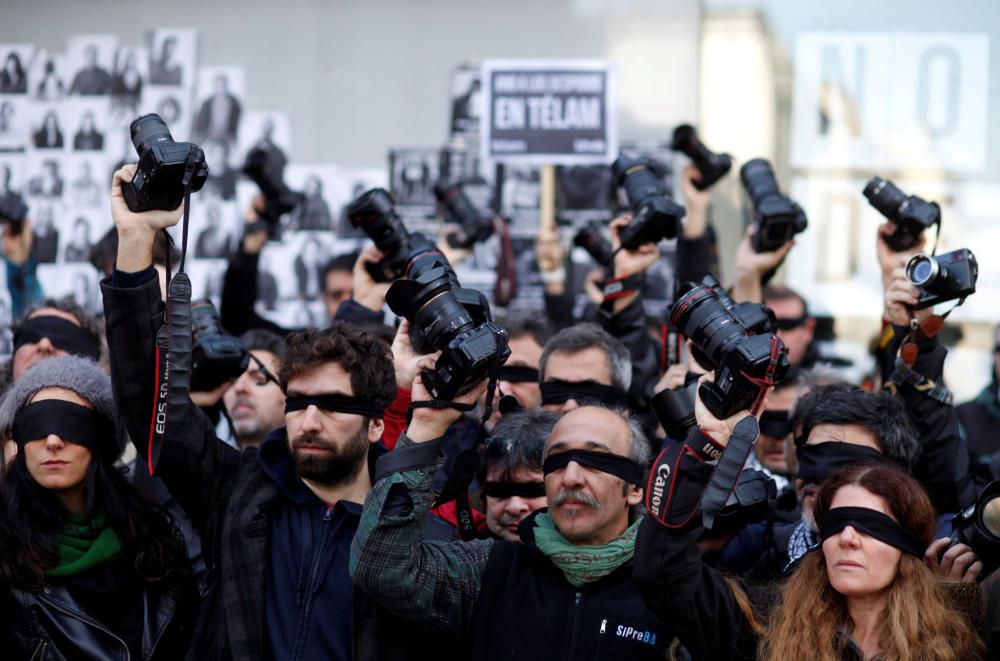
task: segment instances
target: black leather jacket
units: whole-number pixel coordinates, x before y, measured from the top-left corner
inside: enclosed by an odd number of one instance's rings
[[[5,645],[0,655],[4,658],[38,661],[132,661],[126,642],[87,614],[64,586],[49,584],[39,593],[11,590],[7,602],[9,609],[5,616],[4,629],[8,629],[9,639],[3,636]],[[167,594],[147,589],[143,593],[142,660],[183,658],[187,636],[180,635],[171,625],[177,625],[183,614],[178,613],[178,602]]]

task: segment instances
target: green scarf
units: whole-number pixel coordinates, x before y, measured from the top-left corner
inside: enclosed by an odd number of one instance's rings
[[[601,546],[578,546],[569,541],[557,530],[549,513],[544,512],[535,517],[534,537],[537,548],[545,555],[562,571],[569,582],[577,588],[605,577],[633,557],[636,534],[640,524],[641,518],[628,527],[623,535]]]
[[[122,548],[121,540],[115,530],[106,524],[105,514],[101,513],[94,516],[84,515],[68,515],[63,531],[59,534],[58,545],[59,561],[56,566],[45,571],[47,577],[61,577],[72,576],[118,557]]]

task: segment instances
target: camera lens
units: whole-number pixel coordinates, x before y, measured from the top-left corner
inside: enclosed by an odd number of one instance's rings
[[[907,277],[913,285],[920,287],[924,287],[936,280],[940,272],[940,268],[937,259],[923,253],[912,256],[906,265],[905,270]]]
[[[630,204],[634,208],[640,205],[645,198],[660,195],[657,180],[647,160],[627,157],[622,155],[612,164],[612,171],[617,184],[624,188]]]
[[[709,287],[699,286],[684,294],[674,305],[671,311],[671,319],[674,325],[702,351],[705,357],[715,364],[720,363],[724,353],[746,335],[746,331],[735,316],[726,308],[717,291]]]
[[[994,497],[983,505],[981,512],[981,516],[984,527],[989,533],[995,537],[1000,538],[1000,497]]]
[[[863,195],[867,198],[870,204],[882,215],[888,219],[894,220],[907,202],[908,198],[903,192],[890,181],[876,176],[869,180],[863,191]]]
[[[768,197],[775,196],[780,196],[780,191],[774,174],[769,162],[763,159],[752,159],[743,166],[740,172],[741,180],[748,195],[755,206],[760,206],[761,202]]]
[[[395,211],[393,199],[388,192],[379,187],[366,192],[349,205],[345,211],[353,227],[362,229],[374,242],[379,249],[388,257],[405,249],[409,238],[409,233]]]
[[[167,126],[156,113],[141,116],[133,121],[130,126],[130,134],[132,142],[138,153],[141,154],[149,148],[154,142],[174,142]]]

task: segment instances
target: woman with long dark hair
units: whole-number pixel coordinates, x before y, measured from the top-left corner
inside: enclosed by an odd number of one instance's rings
[[[183,657],[197,608],[197,597],[183,543],[172,522],[163,512],[144,501],[114,465],[124,446],[125,435],[117,417],[109,379],[91,359],[63,355],[40,362],[14,382],[0,406],[0,433],[16,443],[17,455],[5,461],[0,488],[0,592],[5,598],[0,633],[5,658],[95,658],[174,659]]]
[[[637,536],[635,576],[646,603],[665,621],[673,623],[679,640],[693,658],[831,661],[877,659],[911,661],[983,658],[985,648],[966,615],[957,610],[959,603],[923,559],[935,533],[937,515],[923,486],[904,471],[884,461],[847,466],[823,483],[817,495],[814,514],[822,545],[806,554],[780,590],[780,599],[771,588],[746,589],[741,583],[704,564],[697,543],[702,533],[697,497],[713,467],[686,456],[672,468],[670,492],[663,507],[668,519],[658,521],[649,516]]]

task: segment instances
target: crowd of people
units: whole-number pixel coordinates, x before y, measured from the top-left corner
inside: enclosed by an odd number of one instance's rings
[[[182,210],[132,212],[121,193],[136,166],[116,171],[109,199],[117,234],[117,256],[103,281],[104,319],[97,319],[69,301],[42,299],[15,325],[13,357],[2,371],[0,493],[0,649],[17,659],[790,659],[974,659],[1000,656],[999,537],[967,512],[1000,474],[999,343],[993,381],[975,401],[954,407],[942,377],[947,350],[938,338],[941,318],[917,306],[920,293],[902,267],[924,240],[901,252],[888,248],[891,220],[871,239],[877,243],[885,296],[883,333],[873,349],[874,374],[866,385],[849,382],[819,347],[806,293],[769,282],[794,245],[758,252],[749,228],[732,263],[720,268],[706,192],[693,165],[680,174],[686,220],[677,241],[676,280],[697,283],[726,272],[734,302],[766,305],[773,315],[772,361],[787,355],[787,376],[757,383],[761,397],[731,416],[720,416],[702,394],[721,374],[701,366],[691,341],[683,361],[668,360],[662,324],[647,320],[640,291],[643,274],[661,257],[656,242],[626,248],[618,238],[634,219],[627,213],[611,222],[613,258],[594,307],[575,318],[565,271],[567,247],[548,237],[537,248],[545,291],[545,314],[497,316],[510,354],[492,377],[471,383],[448,403],[433,399],[428,381],[440,354],[418,352],[409,319],[385,325],[388,283],[376,281],[369,267],[386,257],[376,246],[331,259],[317,285],[331,323],[325,328],[289,329],[257,316],[259,255],[269,236],[261,197],[247,211],[247,231],[227,264],[219,321],[252,358],[243,374],[191,395],[165,422],[157,398],[175,376],[159,371],[161,338],[171,326],[164,288],[171,259],[161,231],[178,223]],[[696,385],[692,420],[673,438],[649,404],[658,394]]]

